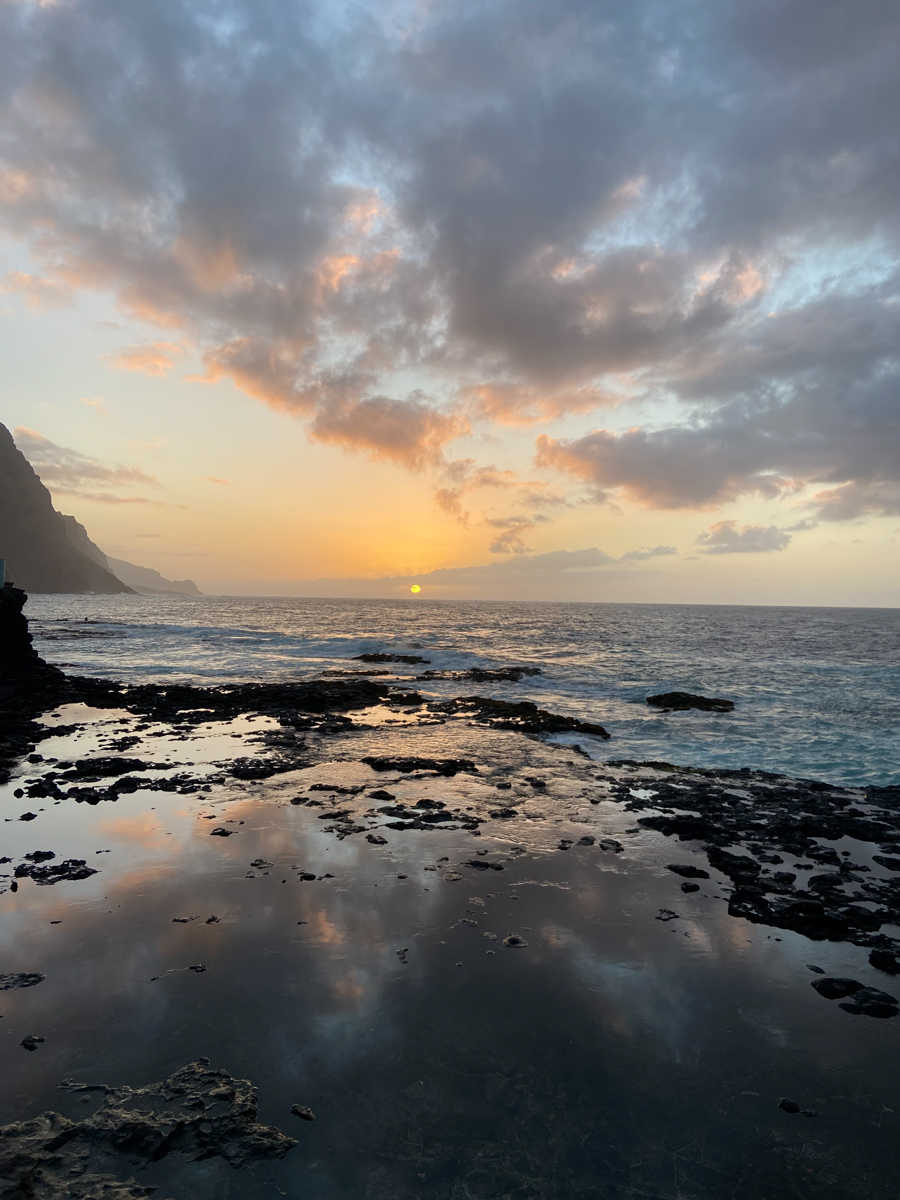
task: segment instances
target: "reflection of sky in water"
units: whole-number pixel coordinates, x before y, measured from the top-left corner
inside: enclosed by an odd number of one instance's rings
[[[431,793],[461,806],[478,798],[486,783],[477,777],[395,782],[356,764],[327,762],[299,775],[192,796],[142,793],[94,807],[46,801],[36,822],[2,824],[7,854],[42,846],[100,867],[92,879],[0,896],[2,970],[39,970],[48,977],[39,987],[0,995],[0,1121],[51,1108],[77,1112],[78,1101],[56,1089],[60,1079],[145,1083],[200,1055],[260,1086],[260,1115],[300,1139],[287,1160],[234,1173],[214,1162],[182,1168],[174,1194],[307,1197],[520,1196],[849,1196],[893,1197],[897,1164],[896,1070],[900,1023],[851,1018],[812,991],[806,961],[878,985],[859,948],[818,943],[728,918],[717,874],[689,897],[663,863],[691,858],[689,848],[633,828],[633,816],[605,803],[556,814],[545,796],[529,800],[545,818],[485,826],[483,835],[386,831],[386,847],[324,833],[317,809],[291,806],[300,779],[388,786],[408,800]],[[550,849],[585,816],[627,845],[621,856],[586,847]],[[546,767],[566,752],[476,730],[466,735]],[[482,848],[504,859],[505,870],[477,872],[462,864]],[[790,1117],[776,1107],[784,1095],[819,1111],[818,1118]],[[307,1125],[288,1113],[293,1102],[312,1106],[319,1120]],[[173,742],[177,754],[205,759],[208,744]],[[29,806],[6,789],[0,798],[5,816]],[[29,1055],[17,1043],[32,1031],[48,1041]],[[506,949],[500,940],[513,931],[528,941],[525,949]],[[681,919],[664,924],[654,918],[660,906],[677,910]],[[236,835],[220,840],[208,831],[228,820]],[[301,882],[296,868],[334,877]],[[224,726],[207,730],[221,754]],[[260,857],[274,864],[268,873],[249,864]],[[165,1181],[163,1167],[145,1177]]]

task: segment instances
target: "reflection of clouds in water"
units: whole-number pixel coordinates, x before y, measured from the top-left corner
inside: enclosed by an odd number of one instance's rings
[[[129,816],[119,816],[102,819],[97,824],[97,832],[147,849],[157,850],[168,847],[171,835],[165,830],[158,815],[150,812]]]
[[[347,939],[346,935],[324,911],[318,911],[309,920],[309,931],[313,940],[321,945],[336,946],[344,945]]]

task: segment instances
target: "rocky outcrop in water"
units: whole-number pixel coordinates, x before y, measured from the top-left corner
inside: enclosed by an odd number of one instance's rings
[[[683,711],[691,709],[716,712],[731,712],[735,706],[733,701],[727,699],[713,698],[677,691],[648,696],[646,704],[668,711]]]

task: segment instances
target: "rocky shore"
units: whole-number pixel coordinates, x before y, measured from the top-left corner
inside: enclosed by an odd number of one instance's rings
[[[757,771],[713,771],[611,758],[596,762],[573,737],[605,746],[610,734],[599,724],[551,713],[531,703],[472,694],[439,701],[384,681],[378,672],[304,682],[216,687],[137,685],[66,675],[42,662],[33,649],[22,610],[25,594],[9,586],[0,593],[0,772],[6,849],[0,863],[0,897],[34,905],[38,896],[118,886],[108,849],[66,845],[76,811],[92,839],[108,828],[156,828],[156,812],[187,823],[204,862],[218,845],[241,879],[314,889],[341,879],[283,848],[304,838],[323,856],[352,845],[358,879],[346,877],[342,887],[359,887],[369,871],[387,864],[392,888],[417,877],[427,881],[419,902],[429,906],[432,887],[473,889],[451,928],[476,929],[499,881],[517,897],[525,885],[567,888],[586,875],[616,889],[648,876],[656,905],[643,920],[682,937],[698,936],[705,923],[731,922],[735,930],[757,927],[771,943],[793,938],[814,948],[845,947],[855,972],[837,974],[812,961],[796,966],[796,987],[840,1010],[835,1019],[881,1025],[899,1013],[895,976],[900,967],[900,788],[849,788]],[[47,1111],[0,1127],[0,1196],[147,1196],[151,1163],[219,1155],[233,1167],[291,1150],[292,1139],[257,1123],[253,1086],[192,1061],[155,1085],[96,1089],[103,1102],[84,1119]],[[0,987],[26,1014],[53,979],[53,969],[20,948],[1,965]],[[170,923],[194,940],[222,927],[223,898],[206,897],[200,883],[172,894]],[[535,952],[535,927],[505,927],[483,944],[482,954]],[[145,985],[208,972],[206,959],[145,967]],[[35,1062],[47,1054],[45,1031],[30,1021],[16,1054]],[[390,953],[397,968],[415,961],[400,932]],[[266,814],[279,814],[279,837],[265,836]],[[675,709],[704,698],[654,697]],[[141,1126],[135,1114],[149,1107],[159,1114]],[[807,1110],[787,1099],[780,1115]],[[127,805],[124,826],[107,816]]]

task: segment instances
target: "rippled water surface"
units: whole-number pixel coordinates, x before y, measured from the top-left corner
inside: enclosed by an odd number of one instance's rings
[[[41,596],[31,597],[27,609],[41,654],[71,671],[131,680],[221,681],[310,678],[329,668],[359,668],[353,656],[369,651],[421,654],[434,669],[518,664],[541,667],[542,674],[513,685],[422,682],[419,690],[433,694],[472,692],[531,699],[552,710],[602,722],[613,736],[610,742],[590,747],[592,755],[607,757],[662,758],[682,764],[761,767],[848,783],[900,782],[900,610],[692,606],[447,603],[416,599],[388,601],[226,598]],[[644,703],[650,693],[678,689],[731,698],[738,706],[732,714],[658,713]],[[402,665],[406,679],[428,668]]]

